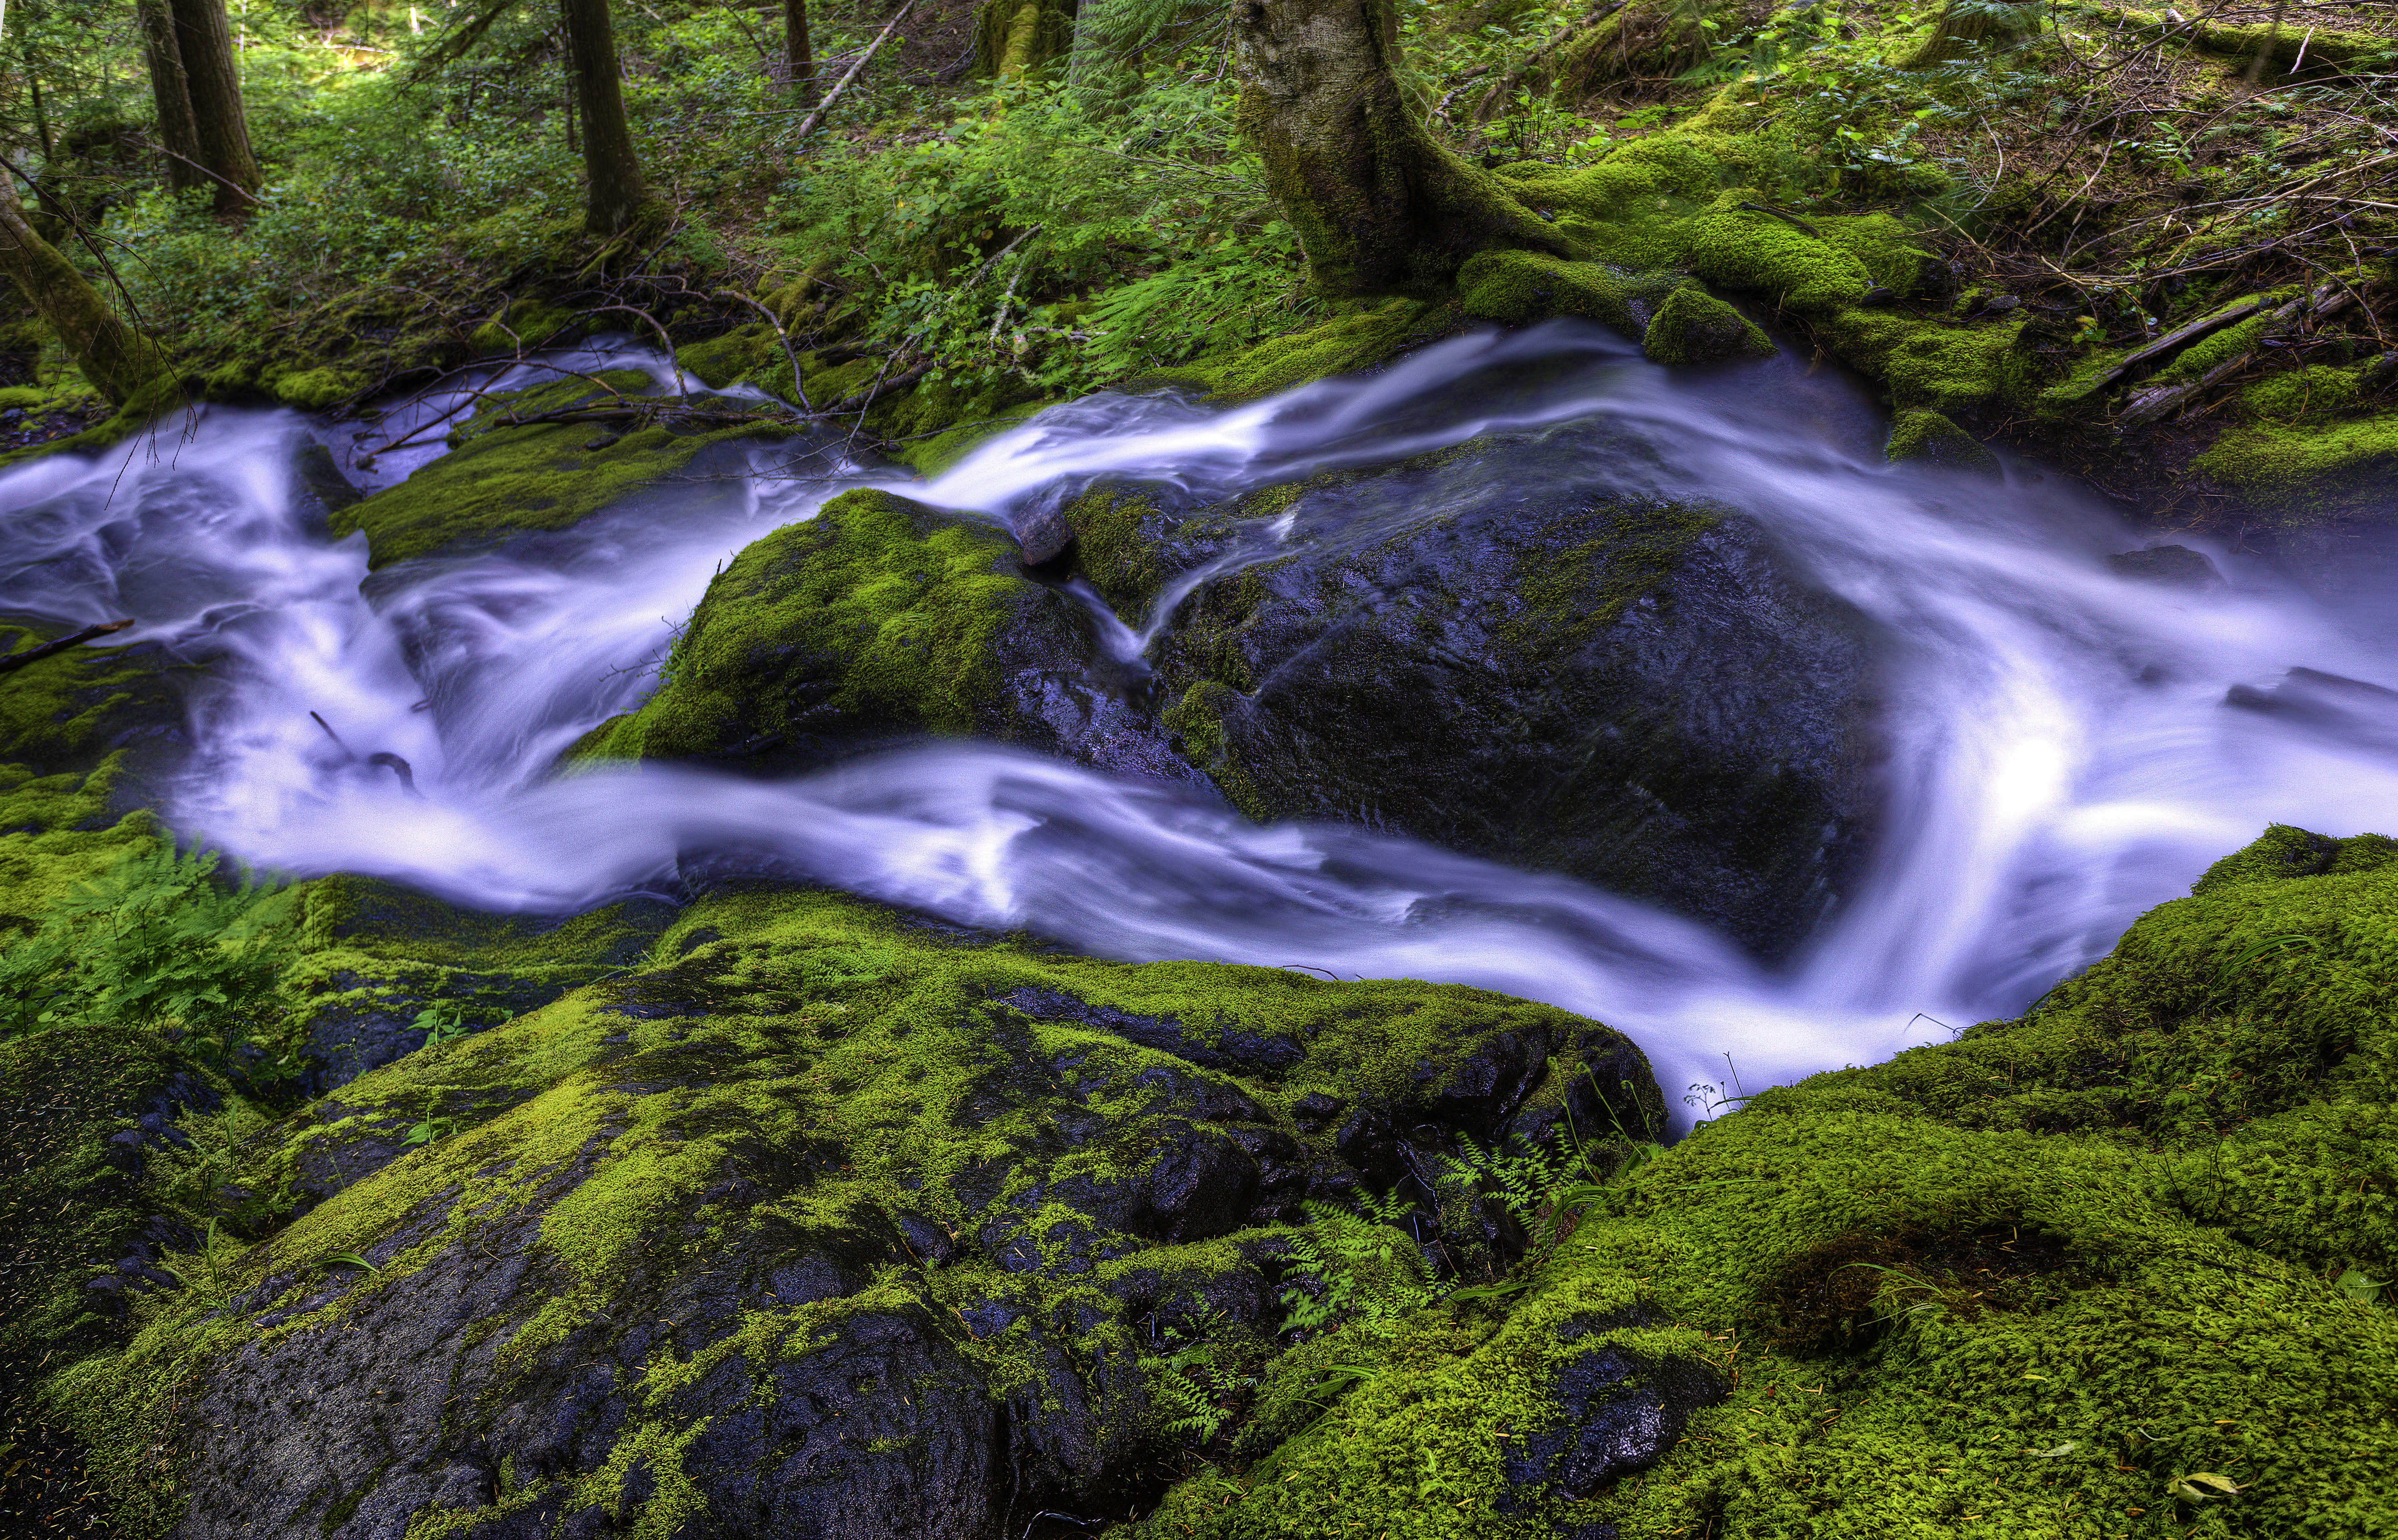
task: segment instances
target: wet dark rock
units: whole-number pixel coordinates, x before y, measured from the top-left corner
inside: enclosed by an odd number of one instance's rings
[[[2222,578],[2210,560],[2200,552],[2176,545],[2160,545],[2108,557],[2108,565],[2118,576],[2162,585],[2204,590],[2221,587]]]
[[[1654,1464],[1678,1441],[1692,1412],[1723,1398],[1727,1385],[1703,1364],[1677,1357],[1653,1362],[1602,1341],[1556,1370],[1550,1394],[1557,1420],[1509,1440],[1506,1479],[1517,1502],[1546,1495],[1575,1501],[1592,1495],[1608,1483]],[[1558,1333],[1567,1342],[1602,1335],[1615,1322],[1568,1322]]]
[[[2273,686],[2262,689],[2245,684],[2233,685],[2225,695],[2225,707],[2276,717],[2340,741],[2386,751],[2398,746],[2398,690],[2306,668],[2293,668]]]
[[[1507,447],[1323,486],[1293,505],[1292,553],[1212,580],[1183,609],[1184,622],[1158,649],[1158,672],[1180,747],[1251,817],[1357,820],[1515,865],[1564,872],[1705,919],[1770,957],[1801,941],[1847,882],[1873,802],[1871,730],[1877,684],[1870,628],[1861,615],[1814,588],[1751,520],[1693,504],[1598,494],[1541,473],[1547,457]]]

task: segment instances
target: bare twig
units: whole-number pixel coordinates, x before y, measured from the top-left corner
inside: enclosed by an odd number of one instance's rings
[[[797,128],[795,136],[803,139],[820,124],[832,106],[855,79],[912,8],[915,0],[906,0],[882,31]]]
[[[91,626],[69,635],[21,652],[0,656],[0,673],[7,673],[107,635],[128,628],[136,623],[132,617]]]

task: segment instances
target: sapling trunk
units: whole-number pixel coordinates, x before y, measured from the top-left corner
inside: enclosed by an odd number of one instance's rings
[[[798,105],[807,105],[813,101],[815,94],[815,68],[805,0],[785,0],[785,87]]]
[[[616,236],[632,227],[649,198],[630,135],[620,87],[620,70],[607,0],[560,0],[581,123],[582,150],[588,183],[586,227],[593,235]]]
[[[137,9],[158,123],[160,145],[165,154],[167,184],[177,191],[214,183],[207,173],[174,20],[166,0],[139,0]]]
[[[175,24],[176,40],[195,125],[199,161],[215,187],[215,209],[220,214],[239,214],[253,206],[262,180],[247,130],[233,40],[222,0],[168,0]]]

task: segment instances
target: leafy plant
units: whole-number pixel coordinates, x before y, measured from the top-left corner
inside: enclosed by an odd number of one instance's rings
[[[246,871],[230,888],[218,881],[219,856],[197,847],[182,854],[164,841],[127,858],[49,912],[34,935],[13,941],[0,956],[0,1036],[14,1036],[109,1020],[179,1028],[183,1045],[219,1061],[231,1060],[261,1022],[276,1014],[273,994],[285,952],[276,928],[289,912],[288,896],[281,885]]]
[[[419,1010],[411,1025],[426,1033],[424,1048],[437,1047],[468,1035],[471,1029],[465,1018],[463,1008],[454,1005],[434,1005]]]

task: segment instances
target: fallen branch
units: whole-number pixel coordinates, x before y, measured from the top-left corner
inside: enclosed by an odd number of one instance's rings
[[[2266,304],[2262,297],[2252,297],[2176,329],[2129,355],[2094,379],[2090,385],[2091,391],[2103,390],[2134,371],[2160,358],[2176,352],[2216,331],[2248,317]]]
[[[21,652],[0,656],[0,674],[4,674],[104,636],[125,629],[137,623],[133,618],[91,626],[69,635]]]
[[[2260,344],[2224,361],[2198,379],[2134,393],[2116,420],[2121,427],[2135,427],[2157,420],[2176,410],[2252,364],[2264,350]],[[2353,292],[2342,285],[2326,284],[2310,294],[2293,301],[2272,313],[2258,336],[2259,344],[2305,319],[2324,317],[2341,311],[2355,299]]]
[[[915,0],[907,0],[886,26],[797,129],[797,137],[803,139],[818,126],[833,105],[863,70],[912,8]]]
[[[801,366],[785,327],[773,309],[752,296],[731,290],[719,290],[719,296],[748,304],[759,311],[774,329],[793,371],[794,390],[800,410],[804,413],[815,415],[815,411],[806,395]]]

